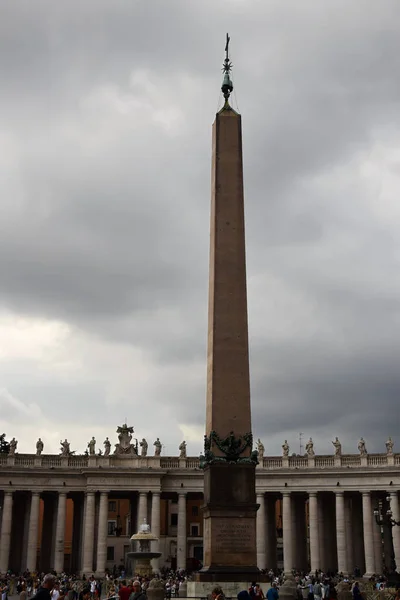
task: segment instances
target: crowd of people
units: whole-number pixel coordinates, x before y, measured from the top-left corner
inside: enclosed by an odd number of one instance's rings
[[[0,577],[0,586],[1,600],[6,600],[10,597],[20,596],[18,600],[90,600],[147,600],[146,592],[150,583],[150,578],[137,575],[128,580],[123,572],[119,577],[115,577],[115,573],[106,572],[104,579],[98,579],[93,575],[87,577],[62,573],[58,575],[54,572],[37,574],[26,572],[19,576],[9,573]],[[346,588],[351,592],[353,600],[365,600],[364,588],[365,581],[360,585],[361,580],[355,573],[353,577],[346,577],[341,574],[318,571],[312,575],[301,572],[293,572],[293,584],[296,588],[297,600],[337,600],[340,584],[346,584]],[[271,570],[263,573],[270,582],[264,584],[253,582],[247,590],[243,590],[237,595],[238,600],[278,600],[280,587],[286,582],[283,572]],[[163,569],[157,577],[163,582],[166,599],[179,597],[181,588],[188,580],[188,574],[184,571],[175,571]],[[369,581],[370,590],[384,591],[388,584],[387,576],[374,576]],[[216,586],[212,593],[213,600],[225,600],[223,588]],[[400,600],[400,587],[396,592],[395,600]]]

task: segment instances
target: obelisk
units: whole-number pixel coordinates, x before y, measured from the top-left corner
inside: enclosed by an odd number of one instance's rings
[[[255,470],[258,454],[252,450],[247,305],[242,148],[241,116],[230,106],[229,99],[233,86],[230,75],[232,65],[229,58],[229,39],[227,35],[226,55],[223,67],[224,77],[222,87],[225,103],[216,116],[213,126],[212,151],[212,182],[210,248],[207,389],[205,452],[201,458],[204,472],[204,566],[199,575],[200,581],[247,581],[258,576],[256,556],[256,515]]]

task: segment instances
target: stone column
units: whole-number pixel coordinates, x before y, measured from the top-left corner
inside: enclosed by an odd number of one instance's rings
[[[178,517],[177,540],[177,569],[186,569],[186,548],[187,544],[186,515],[186,493],[179,493],[178,498]]]
[[[290,492],[283,492],[282,511],[283,544],[284,564],[284,574],[291,574],[293,566],[292,561],[292,524],[291,503],[291,499]]]
[[[160,536],[160,492],[152,492],[151,518],[151,530],[153,534],[159,538]],[[154,572],[159,573],[159,558],[152,559],[152,567]],[[160,545],[159,541],[152,541],[152,552],[159,552],[159,545]]]
[[[147,520],[148,509],[147,504],[147,496],[148,496],[147,492],[139,492],[138,513],[138,519],[137,517],[138,524],[137,529],[139,530],[141,525],[142,525],[145,518]]]
[[[257,548],[257,567],[260,569],[266,569],[266,529],[265,506],[265,497],[263,493],[259,493],[256,497],[257,499],[257,503],[259,506],[257,513],[257,517],[256,530],[257,536],[256,540]]]
[[[86,504],[84,522],[84,538],[83,561],[82,571],[88,576],[92,575],[93,567],[94,532],[95,522],[95,492],[88,492],[86,495]]]
[[[27,568],[31,573],[36,571],[38,538],[39,522],[40,497],[40,493],[36,492],[32,492],[31,501],[29,523],[28,529],[27,560]]]
[[[345,510],[344,492],[342,491],[335,492],[336,502],[336,530],[337,552],[337,556],[338,572],[348,576],[347,552],[346,539]]]
[[[324,512],[323,495],[319,494],[317,497],[318,526],[318,534],[319,556],[319,562],[321,570],[326,570],[326,560],[325,543],[324,516]]]
[[[373,535],[373,530],[371,498],[370,492],[362,492],[363,521],[364,551],[365,553],[365,565],[366,571],[363,577],[369,578],[374,574],[375,570],[374,552]]]
[[[57,518],[56,523],[55,551],[54,562],[54,568],[57,573],[61,573],[64,569],[64,542],[65,530],[66,508],[66,493],[62,492],[58,494]]]
[[[13,493],[10,491],[4,491],[4,500],[2,518],[0,550],[0,573],[6,573],[9,566],[9,559],[11,539],[12,516],[13,500]]]
[[[99,511],[98,534],[97,554],[96,561],[96,572],[99,577],[104,577],[105,567],[106,567],[107,549],[107,541],[108,503],[108,492],[101,492],[100,497]]]
[[[267,568],[277,569],[277,534],[276,511],[276,499],[274,495],[267,493],[265,499],[265,512],[266,516],[265,523],[266,537],[265,535],[266,549],[266,562]]]
[[[349,574],[353,574],[355,563],[354,559],[353,544],[353,538],[352,515],[352,498],[348,496],[345,500],[345,521],[346,535],[347,557],[347,565]]]
[[[320,563],[320,556],[319,552],[320,548],[319,543],[318,512],[318,498],[316,492],[309,492],[309,529],[310,551],[310,561],[311,569],[312,573],[321,568]]]
[[[396,571],[400,573],[400,527],[395,525],[392,529],[393,542],[394,558],[396,565]],[[392,511],[392,516],[395,521],[400,521],[400,515],[398,493],[396,492],[390,492],[390,507]]]

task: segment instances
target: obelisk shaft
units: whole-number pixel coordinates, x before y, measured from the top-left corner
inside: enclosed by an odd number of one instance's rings
[[[209,297],[208,352],[207,388],[206,433],[216,431],[220,437],[226,437],[232,430],[236,436],[251,432],[251,430],[247,305],[243,179],[241,117],[229,107],[217,114],[213,127],[211,225]]]

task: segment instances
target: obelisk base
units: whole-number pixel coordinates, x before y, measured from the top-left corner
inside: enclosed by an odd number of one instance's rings
[[[250,463],[239,463],[232,464],[221,461],[206,467],[204,473],[204,495],[205,503],[203,507],[204,525],[204,566],[196,575],[196,582],[211,582],[215,584],[225,582],[240,582],[260,580],[260,572],[257,566],[256,541],[256,513],[258,508],[255,491],[255,465]]]

